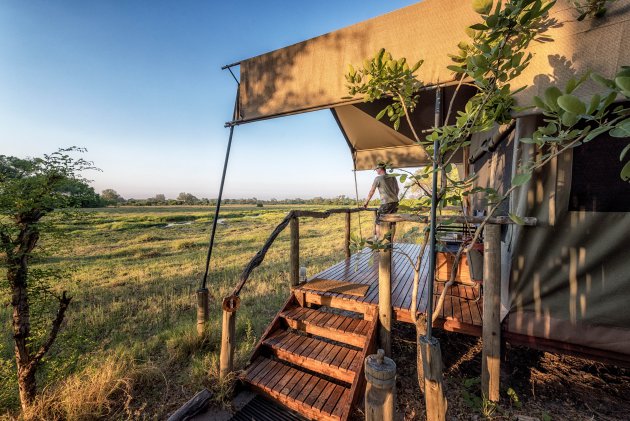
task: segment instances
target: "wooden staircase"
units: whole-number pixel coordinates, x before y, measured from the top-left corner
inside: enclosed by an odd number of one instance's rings
[[[322,301],[319,295],[296,291],[289,299],[262,336],[241,379],[248,387],[307,418],[317,420],[347,420],[364,387],[363,363],[366,356],[375,351],[377,319],[375,307],[365,307],[362,313],[350,313],[347,308],[321,307]]]

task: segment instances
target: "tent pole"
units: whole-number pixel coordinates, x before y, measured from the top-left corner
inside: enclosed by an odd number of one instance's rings
[[[427,324],[426,337],[428,342],[431,342],[432,330],[433,306],[433,290],[435,273],[436,253],[436,235],[437,191],[437,178],[438,162],[440,155],[440,146],[438,140],[435,140],[433,146],[434,150],[433,159],[433,168],[432,191],[430,221],[430,252],[428,286],[428,292],[429,296],[427,308]],[[436,89],[435,106],[435,118],[434,123],[436,128],[441,125],[442,115],[442,87]]]
[[[229,160],[230,152],[233,136],[235,126],[230,126],[230,130],[227,148],[225,157],[224,164],[220,186],[213,222],[207,257],[206,262],[205,271],[202,283],[201,290],[206,290],[207,280],[212,252],[213,248],[216,230],[221,203],[225,179],[226,177],[226,172]],[[234,109],[234,120],[237,117],[239,89],[237,89],[236,99]]]

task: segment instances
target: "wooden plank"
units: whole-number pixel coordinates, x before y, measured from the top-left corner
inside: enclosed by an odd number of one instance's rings
[[[251,382],[258,382],[265,378],[265,377],[275,366],[274,362],[265,358],[259,357],[263,360],[261,365],[263,365],[262,369],[258,370],[256,374],[250,377],[249,377],[245,379]]]
[[[269,345],[274,355],[281,360],[317,373],[319,373],[346,383],[352,383],[356,372],[340,365],[350,349],[341,346],[327,343],[314,338],[309,338],[291,333],[288,333],[288,337],[283,340]],[[292,350],[288,350],[286,343],[295,343],[290,336],[299,337],[298,341],[300,345]]]
[[[304,403],[306,406],[313,407],[316,401],[326,388],[328,385],[330,383],[322,379],[320,379],[316,386],[312,390],[306,398],[305,397]]]
[[[280,326],[282,319],[280,315],[283,310],[290,308],[297,304],[297,301],[293,292],[289,297],[282,307],[281,311],[277,313],[273,320],[261,336],[253,351],[249,361],[254,361],[258,356],[262,345],[264,340],[272,331],[277,330]]]
[[[355,312],[362,313],[367,320],[370,316],[366,314],[369,310],[370,305],[357,301],[349,300],[336,297],[322,296],[309,291],[305,293],[307,302],[309,303],[331,307]]]
[[[311,419],[340,419],[330,413],[333,411],[329,409],[331,405],[330,401],[339,399],[348,394],[348,389],[312,375],[277,362],[268,360],[266,363],[262,360],[261,364],[269,364],[273,367],[270,371],[272,378],[267,378],[257,382],[249,382],[252,388],[271,397],[281,404]]]
[[[325,387],[321,393],[312,405],[313,408],[320,413],[324,405],[330,397],[333,392],[338,385],[329,382]]]
[[[293,316],[284,315],[287,325],[292,328],[326,338],[335,340],[340,342],[359,347],[363,346],[366,338],[364,331],[358,332],[348,332],[343,328],[352,322],[353,318],[337,315],[334,323],[329,327],[324,327],[318,323],[312,323],[308,320],[314,317],[313,313],[318,313],[318,311],[309,309],[303,309],[303,312],[297,313],[293,312]],[[368,322],[362,320],[359,325],[363,327],[363,330],[367,329]]]
[[[302,379],[298,385],[292,389],[288,396],[292,400],[296,400],[301,395],[305,388],[310,387],[310,389],[304,392],[305,397],[313,386],[314,386],[314,382],[315,376],[304,372]]]
[[[347,420],[352,412],[352,408],[360,397],[365,385],[364,374],[364,367],[363,362],[368,354],[376,352],[378,318],[374,318],[371,323],[371,328],[366,343],[358,357],[360,361],[358,374],[355,378],[348,394],[339,400],[333,412],[333,416],[337,416],[343,421]]]
[[[283,388],[279,390],[279,392],[287,396],[289,396],[294,387],[298,387],[305,373],[301,371],[295,370],[296,372],[295,374],[290,380]]]
[[[325,380],[318,378],[314,376],[311,376],[307,383],[296,397],[295,400],[302,403],[310,396],[312,391],[316,388],[320,381],[325,383]]]
[[[344,394],[349,390],[339,385],[335,385],[335,387],[333,391],[321,409],[321,412],[329,414],[333,412],[337,404]]]

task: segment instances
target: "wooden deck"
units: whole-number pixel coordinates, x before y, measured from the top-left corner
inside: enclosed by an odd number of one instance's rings
[[[363,297],[311,290],[304,284],[294,291],[328,297],[338,302],[354,302],[355,307],[367,306],[372,307],[378,305],[378,253],[366,249],[309,278],[311,279],[324,278],[369,285],[368,293]],[[481,335],[482,317],[482,300],[478,298],[479,291],[473,287],[456,285],[448,292],[439,318],[434,325],[449,331],[465,333],[477,336]],[[421,250],[421,246],[415,244],[395,243],[392,255],[392,302],[396,320],[411,324],[411,314],[409,309],[411,303],[414,273],[412,265],[407,256],[415,262]],[[421,265],[418,299],[418,310],[421,314],[426,312],[429,295],[427,290],[428,272],[428,247]],[[445,284],[436,281],[433,297],[434,303],[438,298]]]

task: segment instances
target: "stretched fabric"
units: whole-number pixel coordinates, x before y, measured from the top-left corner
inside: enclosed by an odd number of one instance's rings
[[[343,99],[348,95],[344,76],[349,64],[358,65],[384,47],[396,57],[406,57],[410,63],[424,58],[425,62],[418,72],[418,78],[428,85],[450,81],[454,76],[447,66],[453,63],[447,54],[456,53],[458,42],[466,40],[465,29],[481,19],[472,9],[469,1],[455,0],[427,0],[351,26],[277,50],[241,61],[240,121],[248,121],[333,107],[361,99]],[[514,88],[528,86],[517,98],[520,105],[531,105],[533,96],[539,94],[551,84],[563,84],[576,73],[592,70],[611,77],[620,66],[630,64],[630,48],[626,47],[630,35],[630,0],[619,0],[608,5],[608,13],[600,19],[577,22],[575,9],[565,0],[560,0],[551,11],[552,24],[544,35],[552,41],[534,41],[531,51],[535,54],[531,64],[513,84]],[[594,86],[587,86],[581,93],[587,94]]]
[[[509,226],[503,228],[502,245],[502,315],[507,315],[506,327],[510,332],[618,353],[630,358],[630,272],[628,268],[630,253],[627,242],[630,231],[630,209],[609,211],[603,208],[596,211],[577,209],[570,201],[577,170],[598,178],[597,165],[614,166],[612,173],[617,177],[623,164],[616,158],[604,163],[595,162],[599,157],[593,157],[590,164],[580,167],[576,165],[573,151],[567,151],[535,173],[528,183],[514,191],[505,209],[518,215],[537,217],[538,225],[534,227]],[[521,138],[530,136],[543,121],[538,115],[518,118],[514,139],[506,141],[494,154],[490,154],[476,166],[479,185],[493,187],[506,192],[517,166],[512,163],[523,164],[540,151],[530,144],[518,142]],[[611,178],[606,194],[619,197],[630,195],[630,184]],[[476,209],[483,209],[483,203],[475,203]],[[592,142],[613,142],[610,138]]]

